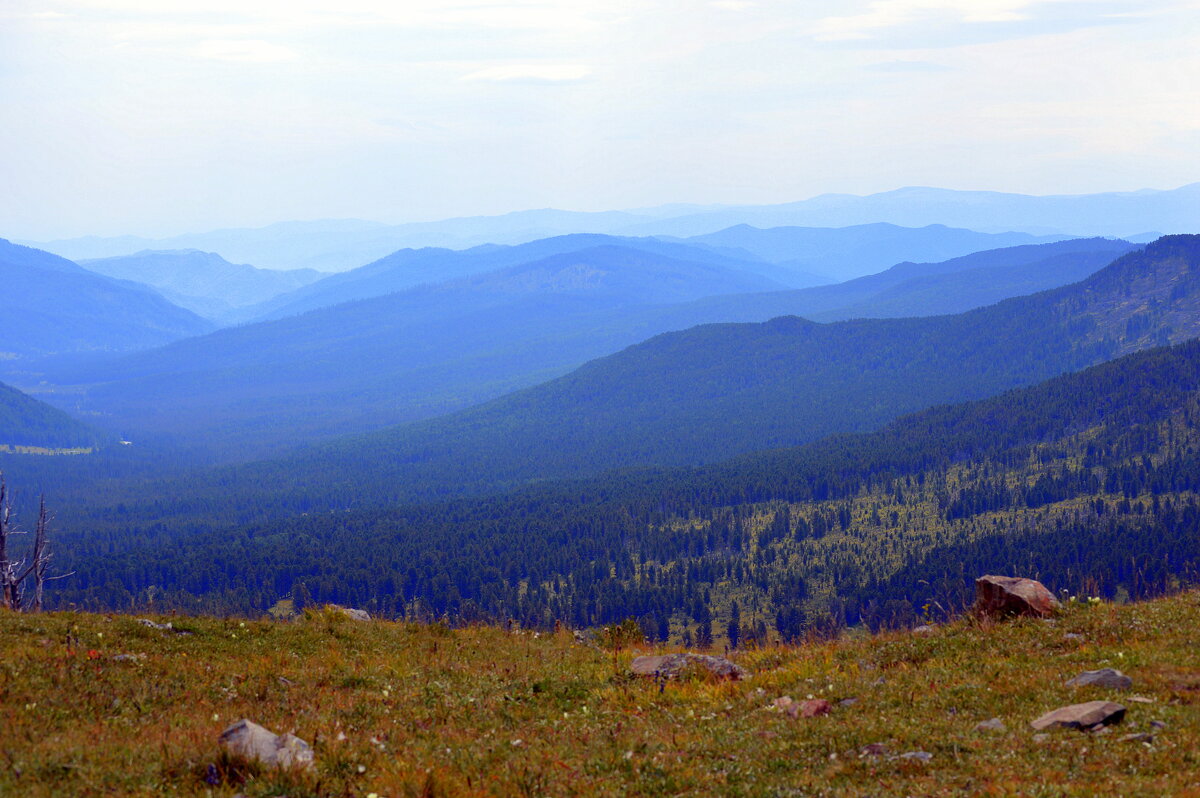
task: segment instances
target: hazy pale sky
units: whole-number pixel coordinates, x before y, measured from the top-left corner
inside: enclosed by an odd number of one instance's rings
[[[1120,2],[997,0],[678,0],[424,0],[2,0],[0,9],[0,237],[39,238],[97,233],[157,235],[296,219],[346,217],[406,221],[544,207],[597,210],[675,202],[730,203],[791,201],[826,192],[869,193],[913,184],[1051,194],[1170,187],[1200,180],[1200,0]]]

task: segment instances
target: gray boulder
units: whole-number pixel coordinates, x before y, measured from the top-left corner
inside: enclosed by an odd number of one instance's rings
[[[249,762],[255,762],[269,768],[311,768],[315,762],[313,752],[308,743],[291,734],[276,735],[260,725],[243,718],[229,727],[220,735],[219,742],[231,756]]]
[[[976,580],[976,599],[974,610],[978,615],[995,618],[1015,615],[1019,616],[1046,617],[1060,609],[1061,605],[1058,601],[1043,584],[1035,580],[1025,578],[989,575],[985,575]]]
[[[360,609],[339,606],[337,605],[332,605],[338,610],[343,613],[346,617],[356,621],[370,621],[371,617],[368,612]]]
[[[1107,701],[1092,701],[1056,709],[1031,722],[1031,726],[1038,731],[1056,727],[1082,729],[1118,724],[1122,721],[1127,709],[1119,704]]]
[[[1077,687],[1092,686],[1117,690],[1128,690],[1132,685],[1132,679],[1119,671],[1111,668],[1105,668],[1100,670],[1086,671],[1066,682],[1067,686]]]
[[[722,657],[698,654],[688,652],[664,655],[649,655],[636,657],[631,665],[631,671],[635,676],[672,679],[677,678],[687,669],[697,669],[705,671],[719,678],[738,680],[746,677],[748,673],[738,665]]]
[[[993,718],[979,723],[973,729],[978,732],[990,732],[988,731],[1002,732],[1006,731],[1006,727],[1002,720],[998,718]]]

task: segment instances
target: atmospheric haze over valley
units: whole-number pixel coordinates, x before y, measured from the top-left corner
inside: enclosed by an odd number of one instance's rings
[[[0,142],[0,546],[0,794],[257,796],[967,794],[1187,794],[1194,789],[1200,561],[1200,181],[1200,7],[1193,1],[870,0],[797,4],[572,2],[274,3],[17,0],[0,10],[0,83],[11,113]]]

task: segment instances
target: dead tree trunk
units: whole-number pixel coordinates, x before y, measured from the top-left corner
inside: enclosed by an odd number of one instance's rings
[[[25,559],[11,560],[9,541],[11,535],[20,533],[12,523],[12,503],[2,474],[0,474],[0,605],[15,611],[22,610],[22,585],[32,576],[34,587],[33,611],[42,611],[44,602],[44,588],[47,581],[71,576],[74,572],[53,576],[48,575],[51,556],[49,548],[48,533],[49,516],[46,508],[44,496],[40,497],[38,517],[36,522],[34,540],[29,564],[25,566]]]
[[[0,605],[16,611],[20,609],[18,573],[21,563],[11,561],[9,551],[9,536],[15,533],[12,524],[12,504],[3,475],[0,475]]]
[[[48,517],[45,504],[44,495],[39,501],[39,513],[36,526],[31,568],[34,581],[34,612],[40,612],[43,608],[44,584],[46,580],[50,557],[47,545],[47,535]]]

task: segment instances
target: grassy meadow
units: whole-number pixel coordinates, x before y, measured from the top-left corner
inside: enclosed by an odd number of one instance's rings
[[[564,631],[549,634],[482,626],[453,630],[440,625],[353,621],[329,609],[292,621],[160,617],[185,633],[155,629],[124,615],[0,613],[0,796],[302,796],[669,795],[1200,795],[1200,593],[1186,593],[1134,606],[1074,602],[1056,619],[993,623],[964,619],[925,634],[900,632],[738,652],[732,657],[753,675],[741,682],[720,682],[698,676],[663,685],[627,677],[628,663],[646,647],[613,651]],[[226,759],[216,741],[222,730],[244,716],[280,733],[290,730],[314,746],[317,765],[306,773],[271,772]],[[1102,735],[1063,730],[1036,736],[1028,722],[1056,706],[1109,698],[1128,706],[1125,723]],[[1135,679],[1128,693],[1063,686],[1077,672],[1115,666]],[[828,698],[834,709],[824,717],[793,718],[771,706],[781,696]],[[976,731],[975,725],[997,716],[1005,731]],[[1153,741],[1122,739],[1133,733],[1152,733]],[[898,756],[919,751],[933,755],[926,761]]]

